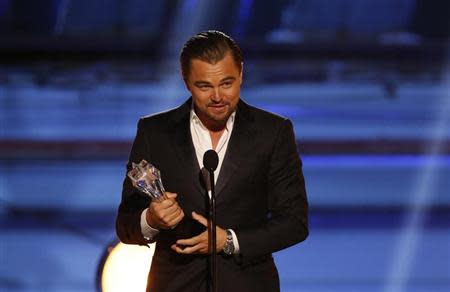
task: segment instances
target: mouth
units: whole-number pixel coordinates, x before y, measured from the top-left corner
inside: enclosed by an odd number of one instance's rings
[[[214,105],[209,105],[209,109],[210,108],[214,111],[220,112],[225,110],[228,105],[226,104],[212,104]]]

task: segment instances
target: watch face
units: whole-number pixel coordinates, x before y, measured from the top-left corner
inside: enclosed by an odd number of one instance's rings
[[[227,236],[225,244],[223,250],[225,254],[230,255],[234,252],[234,248],[233,239],[232,233],[228,230],[226,230]]]
[[[227,241],[224,247],[224,252],[225,254],[230,255],[233,253],[233,249],[232,244],[231,244]]]

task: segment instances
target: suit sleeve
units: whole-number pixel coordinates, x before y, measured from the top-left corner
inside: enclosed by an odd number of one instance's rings
[[[306,195],[305,184],[302,169],[302,164],[297,149],[292,123],[285,119],[278,133],[271,156],[268,174],[268,195],[269,215],[266,221],[258,226],[245,229],[240,229],[235,231],[239,242],[240,252],[243,257],[256,257],[275,252],[295,244],[304,240],[308,235],[308,205]]]
[[[140,221],[143,210],[147,208],[151,200],[138,191],[132,184],[126,174],[131,168],[133,162],[138,163],[143,159],[149,160],[148,156],[149,150],[147,145],[142,118],[137,125],[137,133],[134,141],[132,147],[126,169],[125,178],[123,184],[121,203],[120,203],[116,220],[116,231],[119,238],[122,242],[129,244],[136,244],[145,245],[150,242],[144,238],[142,234]]]

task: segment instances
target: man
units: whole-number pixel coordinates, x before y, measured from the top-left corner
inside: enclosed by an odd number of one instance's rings
[[[215,172],[216,182],[217,257],[218,291],[279,291],[279,280],[277,271],[271,254],[304,240],[308,236],[307,217],[307,202],[304,181],[292,126],[289,120],[248,105],[239,98],[243,72],[243,62],[240,49],[230,37],[218,31],[208,31],[197,34],[186,43],[180,57],[182,73],[186,86],[192,97],[179,107],[169,111],[140,119],[127,167],[127,172],[133,163],[145,159],[160,170],[168,198],[162,202],[152,202],[132,186],[129,179],[125,178],[122,197],[117,219],[117,234],[124,243],[145,245],[157,241],[148,280],[147,291],[208,291],[208,238],[206,229],[209,199],[202,177],[203,153],[212,148],[218,153],[219,163]]]

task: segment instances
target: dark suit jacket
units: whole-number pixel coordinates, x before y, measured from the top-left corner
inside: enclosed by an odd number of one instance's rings
[[[216,213],[217,223],[220,227],[233,229],[238,237],[240,255],[229,257],[219,254],[217,259],[219,291],[279,291],[278,275],[271,253],[275,252],[304,240],[308,236],[307,217],[308,208],[303,175],[292,126],[289,120],[248,105],[241,100],[237,107],[234,126],[216,185]],[[140,119],[127,167],[128,172],[132,163],[145,159],[155,165],[161,172],[163,183],[167,191],[178,193],[178,201],[186,216],[174,230],[162,230],[156,238],[156,250],[152,261],[148,286],[149,291],[205,291],[207,284],[205,280],[208,270],[207,255],[178,255],[169,248],[176,239],[194,236],[204,229],[189,216],[193,210],[206,216],[208,207],[207,195],[203,187],[200,171],[190,133],[190,110],[192,102],[190,98],[181,106],[172,110]],[[122,197],[116,224],[117,234],[122,242],[142,245],[148,243],[140,233],[140,213],[148,207],[149,199],[132,187],[129,179],[125,178]]]

